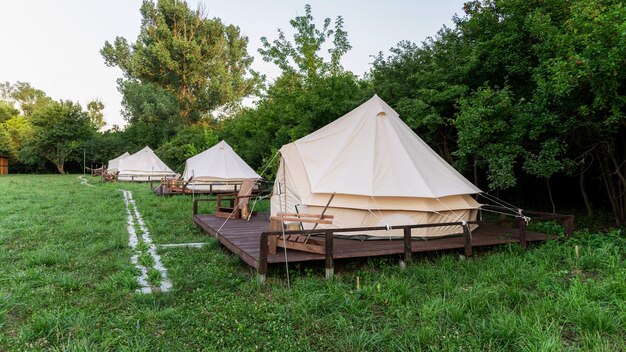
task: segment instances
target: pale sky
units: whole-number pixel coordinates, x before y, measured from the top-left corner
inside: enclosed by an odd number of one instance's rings
[[[117,35],[133,42],[137,39],[140,23],[140,0],[0,0],[0,82],[26,81],[55,99],[67,99],[80,102],[84,107],[91,99],[98,98],[105,104],[105,118],[109,126],[115,124],[124,125],[121,113],[121,96],[116,87],[116,81],[121,75],[120,69],[107,67],[99,52],[106,40],[113,41]],[[202,3],[209,17],[220,17],[225,24],[236,24],[249,39],[248,52],[255,57],[252,68],[270,78],[278,76],[279,70],[273,64],[264,62],[256,50],[261,46],[260,38],[264,36],[271,40],[276,38],[277,28],[281,28],[291,35],[289,20],[304,13],[304,4],[311,3],[313,16],[319,26],[327,16],[334,20],[340,14],[344,19],[344,26],[353,49],[346,54],[342,62],[345,68],[361,76],[370,69],[371,57],[381,51],[386,54],[401,40],[420,42],[436,33],[444,24],[451,27],[453,15],[462,13],[463,0],[402,0],[384,1],[364,0],[256,1],[230,0],[224,1],[199,0],[188,2],[192,10]]]

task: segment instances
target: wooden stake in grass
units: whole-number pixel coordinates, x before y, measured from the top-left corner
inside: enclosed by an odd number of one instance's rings
[[[575,245],[575,255],[578,260],[579,257],[579,246],[577,245]]]
[[[360,289],[360,279],[358,275],[356,278],[356,290],[359,291]]]

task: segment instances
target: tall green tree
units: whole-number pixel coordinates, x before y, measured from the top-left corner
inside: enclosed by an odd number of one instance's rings
[[[0,100],[0,123],[4,122],[14,117],[19,115],[20,112],[14,107],[13,102]]]
[[[191,157],[213,146],[219,142],[218,135],[215,126],[198,124],[185,128],[181,130],[170,140],[159,147],[156,152],[167,164],[180,171],[186,159]]]
[[[259,51],[265,61],[274,63],[282,70],[283,74],[297,74],[312,79],[321,76],[338,74],[342,72],[343,68],[340,61],[344,54],[348,52],[351,48],[346,32],[343,28],[344,19],[340,16],[337,17],[331,29],[331,18],[324,18],[321,28],[315,25],[310,4],[305,6],[305,14],[290,20],[290,24],[296,32],[291,41],[286,37],[283,30],[278,29],[278,38],[271,42],[265,37],[261,38],[263,46]],[[332,44],[327,50],[331,60],[326,60],[321,54],[323,46],[328,40],[332,40]]]
[[[20,151],[23,147],[24,143],[31,137],[33,132],[32,125],[28,119],[22,115],[18,115],[0,124],[0,130],[2,130],[4,135],[6,145],[4,153],[10,155],[14,161],[21,161],[20,155]]]
[[[28,82],[19,82],[19,81],[14,84],[7,82],[0,84],[0,99],[10,102],[15,102],[24,116],[29,116],[33,113],[35,109],[52,101],[44,92],[31,86]]]
[[[259,51],[265,61],[275,63],[281,70],[280,76],[267,86],[255,109],[244,109],[235,117],[223,122],[223,136],[243,158],[259,169],[266,165],[280,146],[297,139],[323,126],[341,116],[355,107],[365,99],[363,91],[364,85],[354,74],[345,71],[341,64],[341,58],[351,48],[340,16],[333,23],[330,18],[323,19],[321,26],[317,25],[311,11],[311,7],[307,5],[303,16],[298,16],[289,22],[295,33],[291,39],[287,38],[282,30],[278,30],[278,38],[272,41],[262,37],[263,47]],[[324,55],[324,48],[328,54]]]
[[[534,78],[537,83],[534,103],[546,113],[545,129],[550,129],[549,133],[556,136],[565,146],[557,156],[566,155],[578,164],[576,172],[579,176],[581,188],[587,207],[591,212],[591,207],[585,189],[585,176],[589,174],[593,177],[598,175],[607,195],[618,225],[626,225],[626,63],[626,43],[625,39],[626,8],[622,1],[601,0],[591,1],[578,0],[557,7],[560,18],[547,11],[535,11],[529,15],[528,21],[531,32],[538,43],[535,47],[540,63],[534,72]]]
[[[136,80],[127,80],[120,83],[123,94],[123,98],[122,103],[125,108],[123,113],[125,118],[128,122],[125,133],[128,138],[128,142],[138,146],[143,146],[147,145],[158,146],[172,138],[181,127],[186,126],[180,121],[178,104],[174,96],[158,85],[151,83],[143,83]]]
[[[430,38],[418,45],[409,41],[403,41],[391,50],[392,55],[386,58],[380,53],[374,60],[372,69],[369,74],[372,85],[378,94],[399,113],[401,118],[445,159],[451,163],[454,159],[452,154],[456,147],[456,129],[454,125],[454,117],[458,110],[457,102],[478,84],[470,79],[468,73],[473,69],[474,63],[471,58],[469,46],[465,43],[458,30],[443,27],[434,38]]]
[[[0,123],[0,155],[6,156],[7,155],[12,154],[13,150],[11,143],[11,137],[8,132],[4,127],[2,123]]]
[[[94,135],[95,129],[92,124],[88,113],[84,111],[79,104],[69,101],[54,101],[44,106],[37,108],[30,117],[33,128],[33,133],[20,152],[23,160],[32,164],[36,164],[42,159],[52,162],[61,174],[65,173],[65,162],[71,160],[79,160],[82,156],[82,149],[87,141]]]
[[[96,129],[100,129],[106,125],[106,123],[104,120],[104,115],[103,111],[104,109],[104,105],[102,101],[98,99],[95,99],[87,103],[87,110],[92,124]]]
[[[130,94],[128,82],[156,85],[175,99],[181,122],[188,124],[196,122],[202,117],[213,110],[238,101],[252,91],[255,81],[253,77],[249,75],[252,58],[247,52],[248,39],[242,36],[238,27],[224,24],[218,19],[208,19],[202,10],[191,11],[185,1],[173,0],[160,0],[156,3],[146,0],[142,5],[140,10],[142,18],[140,33],[135,43],[129,44],[125,38],[117,37],[113,43],[107,41],[101,51],[107,65],[119,67],[124,73],[125,78],[119,82],[119,88],[125,97]],[[130,104],[132,100],[126,100],[126,104]],[[130,110],[138,108],[126,106]]]
[[[556,175],[577,175],[580,192],[590,215],[593,209],[586,187],[590,178],[600,179],[618,224],[626,224],[626,135],[624,85],[626,45],[623,39],[626,11],[622,1],[602,0],[586,1],[582,0],[560,1],[477,0],[465,3],[463,16],[455,17],[453,28],[443,28],[436,37],[417,45],[407,42],[400,43],[388,58],[378,57],[370,74],[374,86],[400,113],[409,125],[433,145],[445,157],[468,170],[473,168],[476,182],[488,181],[486,189],[507,189],[517,186],[521,178],[542,179],[547,183],[546,193],[550,194],[550,179]]]

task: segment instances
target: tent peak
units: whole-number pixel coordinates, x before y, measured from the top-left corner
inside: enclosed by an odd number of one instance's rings
[[[227,180],[236,181],[244,179],[258,179],[262,178],[231,148],[226,141],[222,140],[220,142],[198,154],[186,160],[183,176],[184,180],[189,180],[193,177],[194,180],[212,181],[217,180]]]
[[[145,147],[138,151],[139,152],[149,152],[147,151],[153,152],[153,151],[149,146],[145,146]]]
[[[479,189],[472,184],[454,169],[415,134],[401,119],[398,113],[379,97],[375,95],[369,100],[345,115],[316,131],[294,142],[303,161],[304,167],[307,171],[312,193],[339,193],[370,196],[397,196],[435,198],[452,195],[478,193]]]
[[[215,145],[218,146],[219,149],[223,149],[227,148],[232,149],[232,147],[224,140],[222,140]]]

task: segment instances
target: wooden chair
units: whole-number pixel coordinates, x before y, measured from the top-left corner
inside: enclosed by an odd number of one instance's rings
[[[256,196],[252,194],[256,180],[252,179],[243,180],[240,188],[238,194],[221,194],[217,196],[215,216],[219,218],[241,219],[246,217],[249,213],[248,206],[250,198]]]
[[[102,182],[112,182],[116,181],[118,177],[119,171],[113,174],[109,173],[103,173],[102,176]]]
[[[313,253],[321,254],[325,254],[325,241],[321,241],[316,239],[311,238],[310,232],[308,235],[298,234],[292,234],[276,235],[268,237],[268,254],[276,254],[276,248],[279,247]],[[333,223],[334,215],[327,215],[325,214],[336,193],[333,193],[320,214],[286,213],[279,213],[270,218],[270,231],[281,231],[285,223],[299,223],[299,227],[303,228],[302,223],[310,223],[315,224],[311,230],[315,230],[319,224],[325,224],[330,225]]]
[[[287,234],[283,235],[273,235],[268,238],[268,254],[276,254],[276,248],[278,247],[302,251],[312,253],[325,254],[325,242],[310,237],[310,235],[296,234]],[[270,218],[270,231],[281,231],[284,223],[288,222],[293,224],[300,223],[311,223],[315,224],[314,231],[318,224],[332,224],[334,217],[333,215],[317,214],[287,213],[278,213],[277,215]]]
[[[186,181],[183,179],[181,174],[177,174],[174,178],[165,178],[161,179],[162,187],[166,189],[172,193],[185,193],[188,191],[187,187],[191,180]]]

